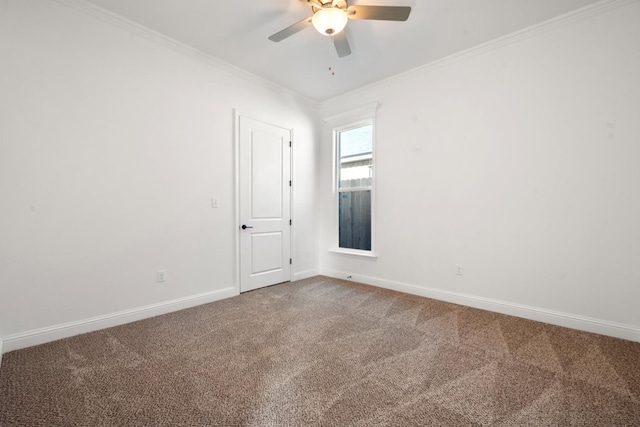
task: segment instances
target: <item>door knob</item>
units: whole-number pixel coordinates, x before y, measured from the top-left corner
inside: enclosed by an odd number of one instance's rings
[[[244,230],[249,228],[253,228],[252,226],[248,226],[244,224],[240,227]]]

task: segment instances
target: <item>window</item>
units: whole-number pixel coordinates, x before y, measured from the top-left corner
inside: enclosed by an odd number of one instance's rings
[[[331,251],[335,253],[375,258],[375,162],[375,114],[380,105],[376,102],[324,118],[323,121],[329,125],[333,139],[333,189],[334,233]]]
[[[345,249],[368,251],[372,251],[372,201],[373,179],[373,126],[370,122],[363,125],[336,131],[337,172],[338,222],[338,248]]]

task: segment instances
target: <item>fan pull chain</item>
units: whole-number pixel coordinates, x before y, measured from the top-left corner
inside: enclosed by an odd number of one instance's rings
[[[328,42],[329,48],[329,53],[328,51],[329,56],[333,56],[335,51],[335,46],[334,39],[333,37],[329,37],[329,44]],[[335,71],[334,67],[330,65],[328,68],[328,70],[331,75],[331,76],[335,76]]]

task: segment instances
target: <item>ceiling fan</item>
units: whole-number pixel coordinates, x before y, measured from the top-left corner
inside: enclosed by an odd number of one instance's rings
[[[364,6],[356,5],[348,6],[347,0],[303,0],[311,6],[313,15],[298,22],[270,36],[269,40],[279,42],[300,31],[310,26],[314,26],[318,32],[326,36],[332,36],[338,56],[343,57],[352,53],[345,34],[344,29],[349,19],[358,20],[372,20],[407,21],[412,7],[386,6]]]

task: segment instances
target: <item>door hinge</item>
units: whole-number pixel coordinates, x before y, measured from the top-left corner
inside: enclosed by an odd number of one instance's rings
[[[292,258],[290,258],[290,266],[292,263]]]
[[[290,188],[292,186],[292,182],[290,179],[289,184]]]
[[[292,141],[289,141],[289,147],[292,147]]]
[[[291,218],[289,222],[290,226],[292,225],[292,221]]]

